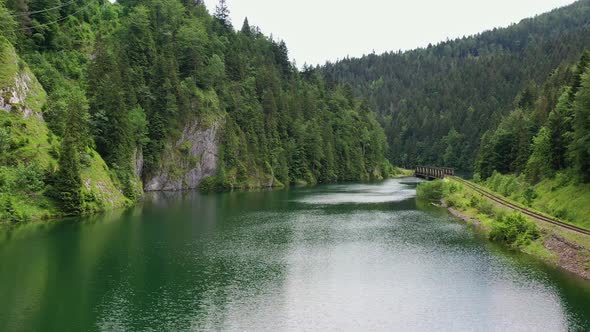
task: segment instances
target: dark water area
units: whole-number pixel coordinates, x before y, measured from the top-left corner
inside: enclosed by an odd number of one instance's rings
[[[417,202],[415,195],[416,180],[404,179],[372,184],[345,184],[267,192],[241,192],[206,195],[195,193],[162,193],[149,196],[143,204],[132,209],[80,220],[74,219],[20,226],[0,231],[0,331],[367,331],[590,331],[590,283],[523,254],[510,251],[489,242],[471,228],[448,215],[445,210]]]

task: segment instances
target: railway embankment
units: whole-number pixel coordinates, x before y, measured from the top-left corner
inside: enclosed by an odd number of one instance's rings
[[[418,188],[418,196],[423,199],[436,200],[441,200],[452,215],[472,225],[489,239],[503,244],[514,250],[518,250],[536,257],[586,279],[590,280],[590,231],[584,228],[523,206],[482,186],[456,177],[424,183]]]

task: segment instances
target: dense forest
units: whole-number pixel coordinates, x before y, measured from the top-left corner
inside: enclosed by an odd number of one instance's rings
[[[203,190],[223,190],[235,188],[278,187],[295,183],[317,183],[377,179],[391,175],[394,169],[385,158],[388,148],[385,134],[367,102],[354,97],[352,91],[345,86],[327,85],[318,71],[310,68],[300,71],[290,61],[285,43],[265,36],[245,19],[240,30],[233,27],[225,1],[220,1],[212,16],[202,1],[156,0],[122,0],[114,4],[101,0],[0,0],[0,104],[5,111],[0,111],[0,219],[16,221],[63,214],[87,213],[132,203],[141,197],[144,184],[156,189],[168,188],[160,183],[164,179],[176,189],[190,189],[197,184]]]
[[[141,198],[144,191],[198,189],[210,191],[380,179],[396,173],[395,165],[411,167],[421,164],[443,165],[474,173],[479,181],[504,182],[497,174],[513,174],[534,201],[534,186],[550,178],[567,178],[579,183],[590,182],[590,126],[587,113],[590,108],[590,54],[583,51],[590,47],[590,0],[584,0],[511,26],[410,51],[368,55],[358,59],[346,59],[320,67],[296,68],[290,61],[285,42],[267,37],[246,19],[238,30],[229,19],[229,9],[223,0],[210,12],[201,1],[167,0],[122,0],[113,4],[107,1],[0,0],[0,109],[0,181],[0,220],[20,221],[66,214],[89,213],[131,204]]]
[[[428,164],[458,168],[460,172],[473,174],[475,181],[502,195],[529,207],[583,227],[589,228],[590,199],[590,1],[582,0],[573,4],[501,29],[497,29],[407,52],[393,52],[380,55],[373,54],[357,59],[345,59],[334,64],[329,63],[320,69],[328,84],[346,84],[357,95],[368,99],[387,135],[390,149],[388,157],[392,163],[408,167]]]
[[[443,165],[469,172],[473,171],[484,133],[498,127],[502,121],[518,127],[527,125],[519,122],[520,112],[511,113],[515,108],[523,111],[536,103],[534,133],[544,121],[560,93],[543,84],[559,65],[575,62],[586,48],[590,47],[590,1],[582,0],[573,4],[501,29],[496,29],[473,36],[451,40],[408,52],[391,52],[380,55],[372,54],[359,58],[348,58],[336,63],[327,63],[321,70],[328,83],[338,82],[348,84],[356,95],[368,98],[387,134],[390,148],[389,159],[395,164],[410,167],[422,164]],[[521,153],[521,159],[511,166],[500,166],[499,171],[523,169],[527,158]],[[565,67],[560,67],[552,80],[568,79]],[[507,150],[513,142],[506,140],[503,144]],[[490,134],[482,142],[487,145]],[[503,120],[509,113],[511,119]]]

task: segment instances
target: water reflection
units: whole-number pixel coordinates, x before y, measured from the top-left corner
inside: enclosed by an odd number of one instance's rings
[[[290,330],[416,330],[516,330],[585,331],[590,325],[590,290],[587,283],[521,254],[508,251],[484,240],[468,226],[453,220],[444,210],[415,202],[415,182],[405,179],[373,184],[325,186],[272,192],[232,193],[205,195],[194,193],[152,193],[141,207],[88,219],[26,225],[4,231],[0,237],[0,326],[7,331],[39,330],[76,331],[248,330],[265,331]]]
[[[310,193],[299,199],[299,202],[310,204],[321,204],[325,205],[334,204],[365,204],[376,203],[397,202],[415,197],[415,187],[418,181],[412,181],[408,179],[404,179],[404,181],[396,180],[391,180],[383,182],[378,185],[362,184],[335,185],[322,187],[321,192],[317,189],[308,191]]]

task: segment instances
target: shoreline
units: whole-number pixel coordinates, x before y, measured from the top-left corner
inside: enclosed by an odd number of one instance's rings
[[[536,241],[555,257],[549,257],[525,250],[525,248],[518,248],[519,252],[530,255],[584,279],[590,281],[590,248],[574,243],[548,229],[540,226],[543,236]],[[484,225],[481,221],[447,205],[443,199],[442,207],[446,208],[452,216],[474,226],[480,232],[487,235],[490,229]]]
[[[213,194],[227,192],[252,192],[267,191],[284,190],[289,188],[306,187],[313,187],[321,184],[292,184],[287,186],[264,186],[244,188],[234,188],[230,190],[214,191],[203,191],[198,188],[181,190],[166,190],[144,191],[142,196],[135,201],[131,202],[127,202],[124,204],[101,210],[97,210],[89,213],[84,213],[76,215],[68,215],[58,212],[54,214],[44,214],[40,216],[34,217],[30,220],[13,223],[0,220],[0,227],[11,227],[31,223],[43,223],[70,218],[82,218],[95,216],[116,211],[123,210],[135,207],[144,200],[146,195],[157,193],[176,193],[197,192],[200,194]],[[375,181],[410,178],[414,176],[409,174],[413,170],[400,169],[401,173]],[[342,182],[328,183],[331,184],[354,183],[354,180],[350,182]],[[356,181],[359,182],[375,182],[373,181]]]

